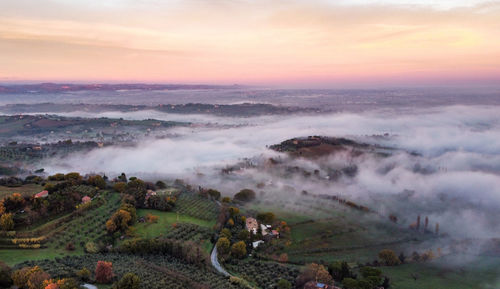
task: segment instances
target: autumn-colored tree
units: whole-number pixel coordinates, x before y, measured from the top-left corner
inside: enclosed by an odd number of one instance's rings
[[[118,182],[113,185],[113,190],[114,190],[120,193],[124,193],[127,187],[127,183],[125,182]]]
[[[217,251],[221,254],[228,254],[229,252],[230,246],[230,242],[228,238],[222,237],[220,238],[219,238],[216,245],[217,247]]]
[[[83,281],[87,281],[89,280],[91,276],[91,272],[85,267],[84,267],[75,274]]]
[[[4,214],[6,212],[3,200],[1,200],[0,203],[0,215]]]
[[[126,273],[120,280],[113,285],[113,289],[138,289],[140,286],[141,281],[139,277],[135,274],[133,273]]]
[[[237,258],[239,258],[241,259],[245,257],[247,253],[246,246],[245,242],[241,241],[234,243],[231,247],[231,255]]]
[[[266,213],[261,213],[257,214],[257,220],[262,223],[265,224],[271,224],[274,222],[275,218],[275,214],[271,212],[264,212]]]
[[[126,210],[124,209],[119,209],[118,211],[114,213],[110,219],[106,222],[106,228],[109,233],[112,233],[116,231],[120,231],[125,232],[132,223],[132,217],[130,213]]]
[[[230,218],[227,223],[228,226],[233,227],[234,225],[234,220],[231,218]]]
[[[95,242],[91,241],[90,241],[85,244],[85,251],[88,253],[94,254],[99,252],[100,248],[99,247]]]
[[[230,203],[231,201],[230,197],[223,197],[222,200],[223,203]]]
[[[64,178],[67,181],[69,181],[75,184],[75,183],[79,183],[82,179],[82,176],[77,172],[70,172],[65,175]]]
[[[149,223],[157,223],[159,218],[158,216],[153,215],[149,213],[146,216],[146,221]]]
[[[381,250],[378,255],[379,257],[385,265],[392,266],[401,264],[401,262],[399,258],[398,258],[396,254],[393,250],[385,249],[383,250]]]
[[[113,271],[112,263],[110,262],[102,261],[98,261],[97,264],[95,272],[95,278],[97,283],[105,284],[107,283],[111,283],[112,280],[114,276]]]
[[[87,182],[91,185],[99,188],[100,189],[104,189],[106,186],[106,182],[102,176],[98,175],[93,175],[95,176],[89,176],[87,180]]]
[[[4,213],[4,214],[0,216],[0,225],[1,229],[5,231],[12,230],[14,227],[13,214],[11,213]]]
[[[228,211],[229,211],[231,217],[233,217],[238,214],[239,214],[240,210],[239,212],[239,208],[235,207],[229,207]]]
[[[60,173],[56,173],[56,174],[49,176],[48,179],[50,181],[63,181],[65,176],[63,175],[65,174]]]
[[[11,277],[13,281],[14,285],[20,288],[35,289],[43,289],[44,281],[50,279],[50,275],[45,272],[38,266],[32,267],[24,267],[20,269],[13,272]]]
[[[117,229],[117,227],[115,223],[112,219],[109,219],[106,223],[106,228],[109,233],[112,233],[116,231]]]
[[[219,235],[221,236],[219,237],[224,237],[228,239],[231,239],[232,235],[230,230],[226,228],[225,228],[223,229],[222,229]]]
[[[43,282],[46,280],[50,279],[50,275],[42,270],[41,269],[32,273],[29,278],[27,282],[27,288],[30,289],[44,289]]]
[[[80,287],[74,278],[65,278],[56,281],[51,279],[47,280],[43,283],[44,289],[79,289]]]
[[[281,253],[278,259],[278,262],[284,263],[288,262],[288,255],[286,253],[282,253],[282,255]]]
[[[326,284],[333,284],[333,279],[326,268],[322,265],[313,263],[307,265],[300,275],[298,277],[296,281],[296,286],[301,289],[303,285],[310,281],[320,282]]]
[[[18,210],[23,208],[25,204],[25,200],[24,199],[20,193],[13,193],[13,194],[4,199],[3,202],[4,211],[7,212],[14,212]]]
[[[58,285],[57,284],[57,283],[52,282],[48,284],[43,288],[46,289],[60,289]]]

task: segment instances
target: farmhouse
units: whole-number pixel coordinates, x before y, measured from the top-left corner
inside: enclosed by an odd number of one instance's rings
[[[34,195],[34,198],[44,198],[48,197],[48,191],[46,190],[44,190]]]
[[[84,196],[83,198],[82,196],[82,204],[89,203],[91,200],[92,199],[88,196]]]
[[[156,192],[151,190],[147,190],[147,193],[145,197],[146,200],[150,198],[152,196],[158,195],[157,194]]]
[[[158,194],[155,191],[151,190],[147,190],[147,192],[145,198],[145,205],[147,205],[147,203],[148,199],[152,196],[156,196]]]
[[[258,247],[260,244],[264,243],[264,241],[262,240],[257,240],[259,241],[252,242],[252,245],[254,249]]]
[[[261,224],[260,226],[260,228],[261,226],[262,236],[266,236],[268,233],[268,229],[266,225]]]
[[[251,217],[247,217],[246,220],[246,227],[249,232],[254,232],[252,233],[256,234],[258,229],[258,224],[256,219]]]

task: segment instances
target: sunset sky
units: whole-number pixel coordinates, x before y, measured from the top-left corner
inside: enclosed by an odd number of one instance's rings
[[[122,81],[281,85],[327,86],[331,85],[426,84],[490,84],[500,82],[500,1],[462,1],[444,0],[436,1],[400,0],[373,1],[363,0],[290,0],[206,0],[101,0],[97,1],[77,0],[0,0],[0,82],[31,81]]]

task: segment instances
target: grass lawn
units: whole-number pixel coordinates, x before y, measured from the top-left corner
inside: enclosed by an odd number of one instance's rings
[[[57,257],[62,257],[68,255],[79,255],[83,254],[83,251],[77,251],[69,252],[65,250],[56,250],[47,248],[45,249],[18,249],[12,250],[0,249],[0,260],[11,266],[25,261],[32,260],[53,259]]]
[[[435,289],[461,289],[498,288],[499,283],[498,276],[500,272],[500,257],[476,257],[471,260],[461,260],[444,257],[429,263],[414,263],[391,267],[381,267],[385,275],[389,276],[391,280],[391,288],[398,289],[418,289],[422,288]],[[417,281],[411,276],[417,276]],[[462,263],[457,264],[458,260]]]
[[[138,209],[137,212],[138,218],[146,216],[149,213],[153,215],[158,216],[159,218],[157,223],[139,223],[134,226],[138,235],[145,238],[152,238],[160,236],[172,229],[172,224],[177,223],[190,223],[198,225],[203,227],[212,228],[215,224],[215,220],[207,221],[196,218],[186,215],[182,214],[178,214],[174,212],[164,212],[156,210],[146,209]]]

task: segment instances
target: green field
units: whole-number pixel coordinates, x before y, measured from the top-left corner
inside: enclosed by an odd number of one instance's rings
[[[241,210],[246,214],[270,211],[275,213],[278,219],[286,221],[291,226],[291,244],[282,251],[288,255],[289,262],[300,264],[305,264],[315,262],[347,261],[353,267],[378,259],[378,252],[383,249],[391,249],[397,253],[404,252],[408,255],[414,250],[437,249],[428,246],[439,239],[433,234],[422,234],[391,222],[374,214],[357,211],[328,200],[312,200],[305,197],[294,204],[280,201],[248,204]],[[498,278],[500,271],[500,257],[485,257],[469,256],[470,261],[459,260],[443,257],[425,263],[411,263],[390,267],[379,267],[391,280],[391,288],[400,289],[455,289],[500,288]]]
[[[154,238],[159,236],[163,236],[174,229],[172,225],[176,223],[188,223],[195,224],[202,227],[211,228],[215,225],[215,219],[210,221],[200,219],[196,218],[186,215],[174,212],[164,212],[155,210],[147,209],[138,209],[137,212],[138,218],[146,216],[148,213],[159,217],[158,223],[139,223],[135,226],[137,235],[144,238]]]
[[[419,289],[423,288],[434,289],[448,288],[459,289],[488,289],[499,288],[500,261],[500,257],[472,256],[464,256],[464,260],[460,260],[444,257],[428,263],[416,263],[408,264],[392,267],[382,267],[383,272],[392,279],[392,288],[397,289]],[[417,281],[412,277],[417,276]]]

